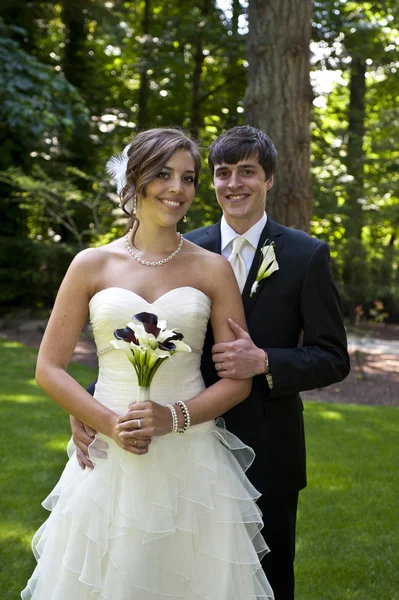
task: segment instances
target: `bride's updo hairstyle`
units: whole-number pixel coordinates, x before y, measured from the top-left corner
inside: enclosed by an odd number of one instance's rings
[[[201,165],[201,161],[199,149],[196,143],[179,129],[165,128],[154,128],[137,134],[128,147],[127,152],[128,159],[126,173],[126,182],[120,193],[121,209],[130,217],[125,231],[132,229],[137,230],[139,220],[133,211],[129,211],[127,205],[131,207],[140,202],[141,198],[146,197],[146,187],[160,172],[174,153],[179,150],[186,150],[191,154],[194,164],[194,185],[197,187]]]

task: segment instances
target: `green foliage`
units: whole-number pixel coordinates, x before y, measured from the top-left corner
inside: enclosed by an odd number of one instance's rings
[[[37,164],[32,170],[32,174],[27,175],[21,169],[11,168],[6,172],[0,173],[0,180],[14,188],[14,197],[18,204],[19,208],[26,213],[31,239],[50,241],[58,243],[61,239],[65,242],[76,244],[81,250],[95,241],[110,228],[116,219],[116,195],[107,193],[108,181],[99,182],[76,168],[70,167],[65,170],[65,180],[57,180],[50,176]]]
[[[395,74],[399,58],[399,37],[393,23],[399,18],[397,2],[354,2],[317,0],[314,9],[314,36],[318,43],[318,58],[313,66],[326,76],[327,72],[336,81],[330,93],[319,93],[314,113],[313,136],[314,194],[313,233],[329,243],[335,272],[339,280],[347,314],[353,316],[356,305],[370,306],[375,300],[382,300],[388,308],[391,320],[399,320],[398,264],[399,260],[399,181],[398,166],[399,162],[398,141],[399,110],[395,99],[399,94],[399,81]],[[353,79],[352,66],[359,59],[366,62],[365,97],[364,130],[358,147],[357,166],[353,170],[353,157],[349,160],[349,142],[356,133],[350,120],[352,99],[349,93],[350,83]],[[354,235],[357,229],[361,235]]]
[[[59,135],[70,136],[73,128],[86,121],[88,116],[79,93],[65,78],[62,73],[57,72],[50,66],[43,64],[20,48],[18,43],[10,37],[10,31],[0,19],[0,118],[2,123],[6,124],[6,129],[1,131],[0,138],[7,141],[1,152],[0,163],[4,168],[13,163],[13,152],[20,147],[33,150],[39,144],[48,151],[49,146],[43,138],[49,136],[53,137]]]
[[[77,249],[71,245],[42,242],[23,237],[0,236],[0,305],[3,313],[19,306],[23,306],[30,309],[45,308],[51,306],[54,301],[56,293],[64,275]]]
[[[3,125],[0,135],[0,206],[2,213],[0,235],[18,236],[54,244],[71,244],[74,249],[115,239],[124,229],[116,204],[110,202],[108,182],[105,178],[105,164],[110,155],[121,150],[139,128],[159,126],[180,126],[197,135],[205,156],[207,147],[224,129],[244,122],[243,106],[246,74],[245,34],[239,29],[239,18],[245,9],[235,0],[230,13],[224,13],[213,0],[203,0],[195,5],[184,0],[106,2],[95,0],[26,3],[21,0],[8,1],[3,12],[5,24],[0,24],[0,114]],[[347,315],[360,303],[366,307],[381,299],[392,320],[398,319],[399,136],[399,80],[396,76],[399,42],[394,24],[399,20],[398,5],[392,0],[371,2],[349,2],[345,0],[314,0],[313,37],[318,46],[312,63],[315,74],[335,79],[330,91],[318,92],[312,126],[312,149],[314,196],[312,233],[329,243],[334,270],[341,290]],[[364,127],[356,169],[347,151],[355,135],[351,110],[350,85],[353,78],[352,63],[366,60],[366,81]],[[196,200],[188,216],[188,223],[178,226],[184,231],[217,221],[220,216],[208,170],[204,164]]]

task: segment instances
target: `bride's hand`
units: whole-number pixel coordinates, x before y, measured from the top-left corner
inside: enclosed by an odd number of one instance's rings
[[[136,455],[140,455],[148,453],[148,447],[151,442],[151,437],[147,435],[135,436],[136,430],[131,431],[127,430],[124,430],[124,435],[121,435],[119,419],[126,415],[116,418],[111,437],[121,448]],[[126,429],[130,429],[128,425]]]
[[[137,439],[137,445],[141,446],[143,440],[157,436],[161,436],[171,432],[173,428],[172,416],[169,408],[151,401],[136,403],[131,403],[127,413],[118,417],[118,424],[116,428],[119,432],[120,437],[125,440]]]

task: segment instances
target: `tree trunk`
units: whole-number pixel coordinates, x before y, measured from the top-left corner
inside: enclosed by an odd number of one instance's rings
[[[193,82],[192,93],[192,101],[190,127],[191,134],[196,137],[198,137],[200,128],[201,128],[203,119],[201,113],[201,106],[202,102],[201,95],[201,81],[204,59],[205,61],[204,46],[204,41],[206,34],[206,23],[213,6],[213,0],[203,0],[200,6],[201,10],[201,15],[200,19],[203,24],[199,24],[196,44],[195,44],[193,56],[194,62]]]
[[[363,141],[365,133],[365,119],[366,67],[364,59],[354,55],[352,57],[350,87],[350,98],[348,122],[347,165],[348,173],[353,179],[347,185],[348,196],[346,204],[346,213],[348,217],[347,224],[347,236],[361,240],[363,221],[363,214],[361,201],[364,195],[364,172],[365,154],[363,146]]]
[[[62,7],[62,18],[66,32],[64,54],[62,58],[62,68],[66,78],[73,85],[87,98],[85,93],[90,77],[90,59],[87,44],[87,17],[83,6],[79,4],[79,0],[63,0]],[[70,164],[84,171],[89,169],[92,162],[93,152],[93,143],[90,137],[90,124],[88,123],[74,130],[70,140],[66,144],[66,148],[69,154],[69,160]]]
[[[344,207],[346,218],[345,226],[346,230],[346,236],[345,256],[343,272],[343,278],[348,298],[348,306],[352,321],[355,315],[355,307],[363,301],[367,293],[368,281],[368,271],[364,267],[367,259],[365,249],[362,242],[363,216],[362,203],[364,188],[364,169],[365,155],[363,147],[365,128],[365,100],[366,84],[365,79],[366,69],[365,60],[354,54],[352,57],[350,87],[350,100],[348,112],[348,132],[347,155],[346,161],[348,172],[352,179],[347,184],[347,199]]]
[[[2,0],[1,7],[1,17],[4,21],[6,25],[13,25],[24,30],[22,33],[20,29],[15,30],[11,29],[8,33],[20,44],[22,49],[30,54],[36,54],[35,41],[37,34],[37,19],[41,17],[41,8],[37,1],[17,0]]]
[[[237,110],[238,101],[236,85],[237,79],[241,74],[240,69],[237,64],[238,63],[238,59],[242,57],[241,38],[238,32],[239,26],[239,18],[243,11],[240,0],[232,0],[231,11],[232,9],[232,14],[231,29],[233,42],[230,47],[229,54],[229,64],[226,70],[226,75],[228,95],[227,106],[229,111],[226,123],[226,128],[229,129],[239,124]]]
[[[77,2],[72,2],[64,0],[63,5],[62,19],[66,29],[66,34],[64,54],[62,62],[63,71],[68,81],[77,88],[80,89],[84,86],[87,76],[87,59],[86,38],[87,34],[86,27],[86,16]]]
[[[267,212],[280,223],[309,231],[313,197],[310,172],[310,124],[312,100],[312,91],[309,79],[310,64],[309,55],[309,47],[311,35],[311,22],[312,0],[249,0],[249,28],[247,48],[248,68],[248,78],[245,102],[245,119],[247,124],[260,128],[270,136],[278,151],[278,165],[274,186],[268,197]]]
[[[149,39],[150,33],[151,11],[151,4],[150,0],[145,0],[143,17],[142,22],[142,35],[144,39],[142,50],[142,55],[140,63],[140,84],[138,96],[138,111],[137,126],[139,130],[144,129],[148,126],[149,117],[148,116],[148,106],[149,90],[147,70],[148,70],[148,60],[150,49],[150,43]]]

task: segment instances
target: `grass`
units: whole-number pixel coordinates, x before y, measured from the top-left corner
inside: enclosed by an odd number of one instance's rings
[[[399,600],[399,590],[397,572],[399,559],[398,540],[398,466],[399,412],[395,407],[346,405],[306,402],[305,420],[306,424],[309,485],[300,495],[296,565],[297,579],[297,600]]]
[[[297,577],[297,600],[399,600],[397,580],[398,551],[397,546],[398,453],[399,413],[396,408],[306,402],[306,420],[309,486],[300,494],[296,567]],[[65,463],[65,447],[70,434],[67,415],[40,391],[34,383],[35,350],[0,338],[1,407],[0,428],[0,600],[17,600],[35,564],[30,548],[30,538],[48,514],[39,504],[53,487]],[[96,371],[78,364],[71,364],[70,373],[85,386],[92,380]]]
[[[35,562],[30,548],[31,538],[48,514],[41,506],[41,502],[54,486],[66,461],[65,447],[69,437],[69,419],[65,412],[41,392],[34,382],[34,374],[37,350],[0,338],[0,372],[1,376],[0,399],[0,554],[0,600],[16,600],[34,568]],[[83,385],[88,385],[94,378],[95,370],[73,363],[68,371]]]

